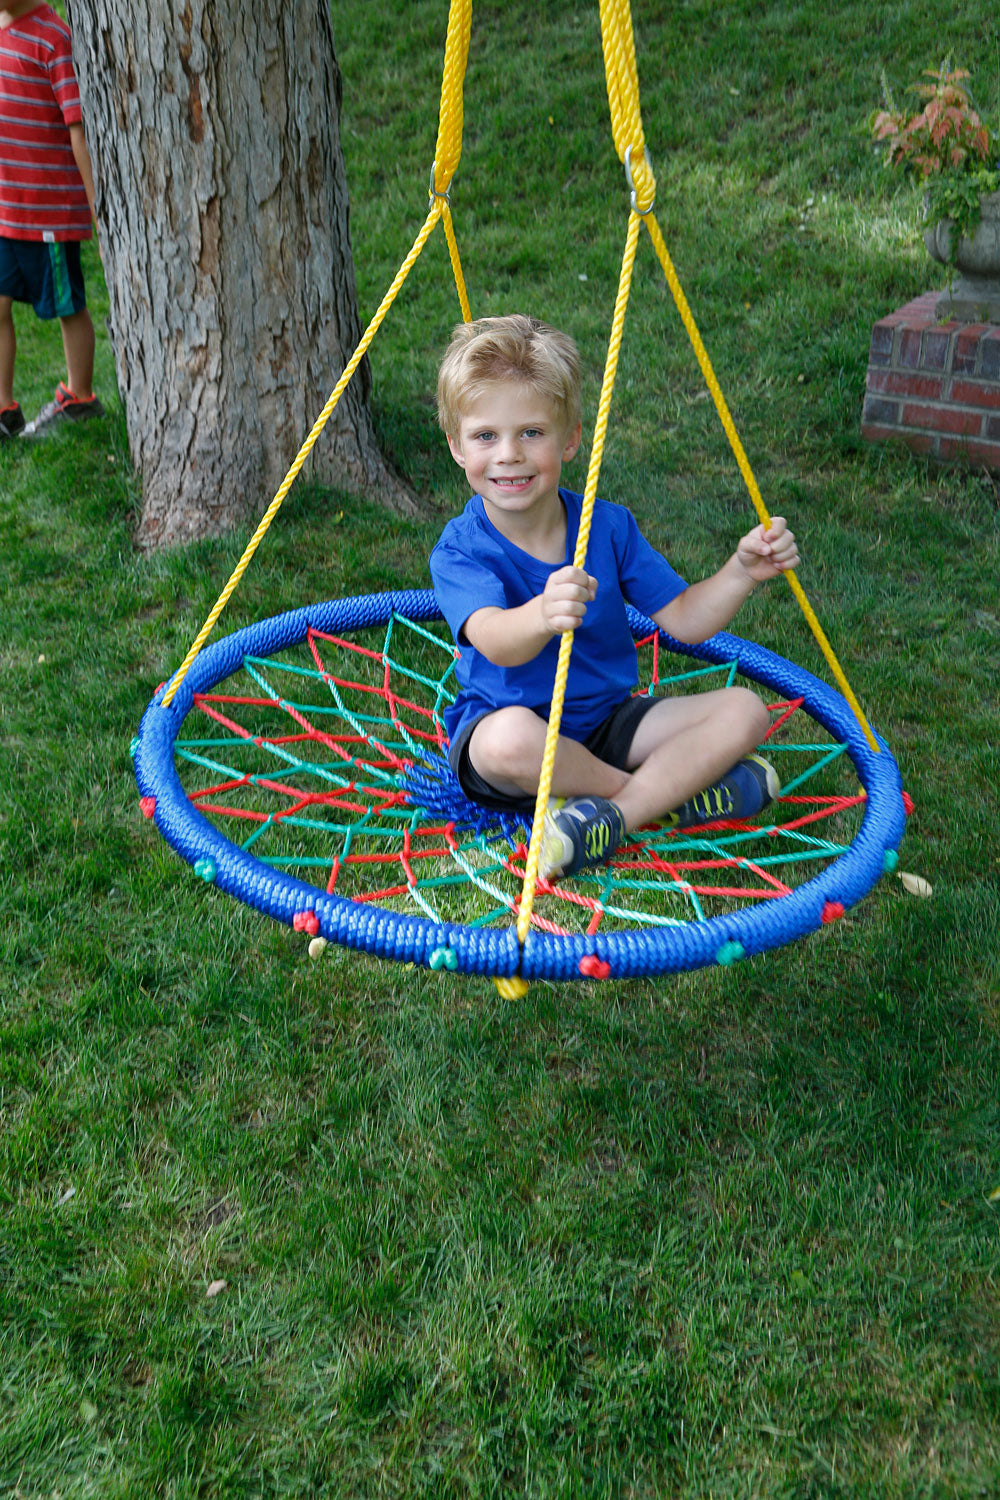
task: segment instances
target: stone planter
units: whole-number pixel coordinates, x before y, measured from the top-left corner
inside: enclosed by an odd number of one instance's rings
[[[953,222],[946,218],[923,232],[925,245],[931,257],[955,271],[952,284],[938,299],[936,312],[939,319],[953,319],[965,323],[977,322],[1000,323],[1000,191],[982,197],[980,222],[973,236],[960,238],[954,260],[950,259],[953,239]]]

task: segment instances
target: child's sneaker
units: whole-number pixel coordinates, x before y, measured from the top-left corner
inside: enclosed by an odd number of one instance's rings
[[[582,868],[602,864],[612,857],[625,834],[624,819],[616,804],[600,797],[578,797],[551,804],[546,814],[542,848],[539,864],[539,873],[542,879],[572,875]]]
[[[661,821],[666,828],[683,828],[723,819],[745,819],[753,817],[779,796],[781,788],[780,780],[772,765],[755,752],[740,762],[717,783],[697,793],[679,808],[665,815]]]
[[[15,402],[0,411],[0,443],[14,438],[25,429],[25,420],[19,403]]]
[[[29,437],[47,433],[67,421],[77,421],[103,416],[104,408],[95,395],[85,399],[78,398],[64,383],[60,381],[53,400],[44,406],[35,418],[24,427],[24,435]]]

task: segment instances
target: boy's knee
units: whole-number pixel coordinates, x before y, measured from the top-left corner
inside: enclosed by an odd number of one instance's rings
[[[538,735],[538,726],[543,722],[529,709],[517,706],[509,706],[492,712],[476,726],[471,747],[477,763],[486,764],[494,774],[515,774],[520,768],[529,746],[533,747]]]
[[[770,727],[770,716],[766,707],[757,694],[750,689],[739,687],[733,687],[727,690],[729,704],[734,722],[745,728],[746,734],[752,743],[756,743],[763,739]]]

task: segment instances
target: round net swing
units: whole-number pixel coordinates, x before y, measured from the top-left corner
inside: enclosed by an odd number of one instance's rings
[[[745,683],[762,688],[773,719],[765,746],[784,786],[779,800],[753,821],[716,819],[682,831],[658,824],[632,833],[607,865],[550,882],[539,876],[539,855],[573,635],[562,637],[533,823],[468,802],[448,765],[442,711],[455,694],[455,649],[430,591],[403,591],[339,599],[289,611],[205,645],[210,633],[439,218],[444,225],[464,319],[471,318],[447,196],[461,148],[462,89],[471,21],[470,0],[451,0],[438,137],[427,218],[399,272],[180,668],[151,701],[132,747],[143,810],[199,876],[229,895],[311,936],[311,952],[330,941],[384,958],[494,977],[503,994],[520,995],[530,979],[631,977],[733,962],[807,934],[836,919],[895,864],[906,812],[895,760],[868,724],[793,572],[785,574],[841,691],[758,645],[723,632],[699,646],[679,646],[637,611],[630,611],[641,693]],[[647,228],[759,518],[770,520],[652,212],[656,183],[644,151],[628,0],[600,0],[602,37],[615,142],[631,194],[631,209],[574,562],[584,565],[639,229]]]
[[[766,751],[782,776],[783,794],[764,816],[749,822],[719,820],[677,832],[657,825],[631,836],[608,865],[564,881],[538,882],[528,938],[519,945],[517,931],[529,831],[521,820],[468,803],[447,763],[441,711],[454,694],[454,649],[431,593],[419,590],[339,599],[290,612],[242,629],[202,652],[170,707],[162,707],[162,689],[146,712],[135,755],[144,808],[166,838],[206,882],[307,934],[387,958],[481,974],[556,979],[643,975],[729,962],[801,936],[836,918],[892,866],[905,819],[896,764],[885,749],[873,754],[844,700],[814,676],[762,647],[722,633],[698,648],[681,648],[633,613],[640,669],[647,690],[666,691],[749,681],[764,686],[773,720]]]

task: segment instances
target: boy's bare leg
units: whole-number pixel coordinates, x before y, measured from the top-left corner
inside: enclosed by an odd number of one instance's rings
[[[0,410],[10,406],[14,400],[13,386],[16,345],[16,338],[12,310],[13,303],[10,297],[2,296],[0,300]]]
[[[759,697],[745,688],[728,688],[687,697],[661,700],[641,720],[630,750],[630,769],[624,772],[600,760],[578,742],[559,736],[551,790],[555,796],[599,796],[617,803],[629,831],[656,820],[719,779],[764,738],[771,719]],[[532,795],[537,789],[546,735],[546,724],[528,709],[513,707],[500,710],[479,722],[472,736],[468,752],[474,768],[492,785],[513,795]]]
[[[92,386],[95,348],[95,333],[89,310],[83,307],[79,312],[60,319],[67,370],[67,385],[74,395],[81,400],[89,400],[93,394]]]
[[[480,721],[473,732],[469,745],[470,760],[477,773],[498,790],[512,796],[532,796],[537,792],[548,725],[528,708],[510,707],[498,710]],[[630,779],[629,773],[604,763],[578,742],[559,735],[551,787],[552,795],[563,797],[589,795],[615,800]]]
[[[770,726],[770,716],[761,700],[747,688],[727,688],[687,697],[660,700],[640,723],[629,752],[630,777],[615,799],[629,830],[653,821],[683,804],[688,798],[719,780],[763,739]]]

